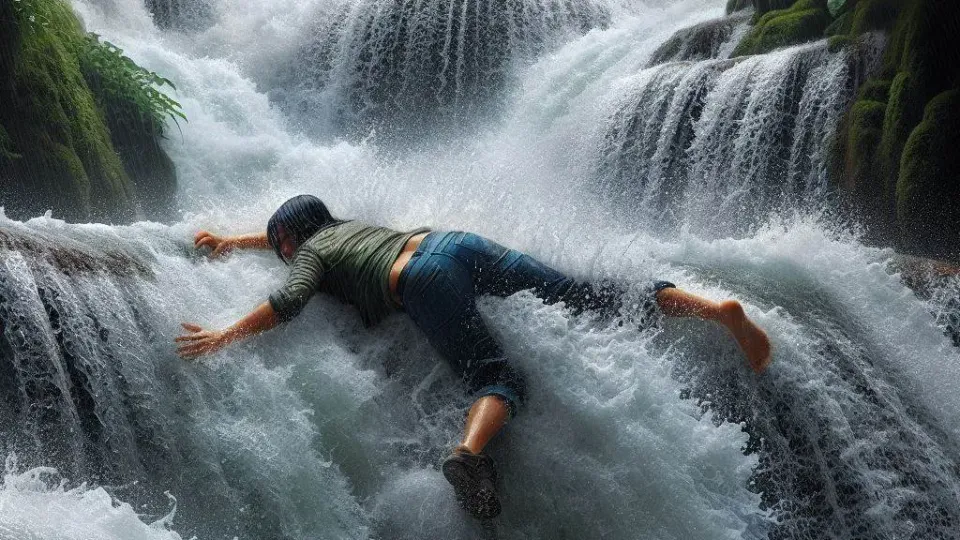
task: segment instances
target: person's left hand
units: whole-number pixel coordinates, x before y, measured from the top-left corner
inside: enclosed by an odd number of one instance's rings
[[[187,359],[193,359],[203,355],[212,354],[220,350],[227,344],[222,331],[212,330],[205,330],[201,327],[195,324],[189,323],[182,323],[182,327],[189,332],[176,338],[174,342],[179,343],[176,353],[182,358]]]

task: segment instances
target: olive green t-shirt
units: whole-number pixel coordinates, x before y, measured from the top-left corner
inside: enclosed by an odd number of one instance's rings
[[[410,237],[430,230],[423,228],[404,233],[355,221],[347,221],[321,230],[308,239],[296,252],[290,265],[290,274],[284,285],[269,297],[269,302],[281,320],[288,320],[298,315],[315,292],[325,292],[357,307],[365,324],[371,327],[398,308],[389,291],[389,271]]]

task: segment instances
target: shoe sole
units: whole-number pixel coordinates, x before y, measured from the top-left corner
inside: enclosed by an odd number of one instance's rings
[[[473,479],[466,465],[457,461],[451,460],[444,463],[442,467],[442,473],[447,480],[454,488],[457,498],[468,512],[478,519],[491,519],[499,515],[501,511],[501,505],[496,492]]]

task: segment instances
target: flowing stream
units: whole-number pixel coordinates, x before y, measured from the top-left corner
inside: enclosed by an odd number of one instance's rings
[[[960,351],[943,332],[956,324],[948,284],[923,301],[905,287],[891,265],[892,251],[862,246],[855,226],[837,219],[827,179],[831,137],[859,82],[880,56],[882,35],[838,53],[817,42],[750,58],[728,58],[749,18],[723,18],[724,0],[454,0],[148,0],[72,0],[88,29],[121,46],[133,59],[173,80],[189,121],[169,130],[165,146],[178,166],[180,222],[70,225],[47,214],[21,223],[0,216],[0,453],[8,458],[0,493],[1,539],[468,539],[493,536],[505,539],[960,539],[960,396]],[[775,364],[760,378],[749,371],[731,339],[711,323],[669,320],[656,330],[604,325],[523,294],[482,302],[484,315],[531,382],[529,404],[489,449],[500,466],[504,513],[488,531],[459,511],[437,465],[458,437],[469,398],[409,320],[400,314],[366,330],[352,308],[318,296],[294,322],[197,363],[178,360],[172,343],[182,320],[222,328],[246,313],[283,281],[286,268],[270,253],[238,253],[214,262],[192,251],[191,235],[201,228],[232,234],[260,230],[279,203],[298,193],[316,193],[338,215],[403,229],[422,225],[482,233],[581,278],[668,279],[699,295],[739,299],[774,340]]]

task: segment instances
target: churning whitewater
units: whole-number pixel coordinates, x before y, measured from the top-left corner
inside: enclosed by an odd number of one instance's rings
[[[169,130],[165,146],[178,167],[180,223],[73,226],[46,215],[20,223],[0,216],[0,451],[8,458],[0,492],[0,538],[207,539],[464,539],[490,535],[459,509],[437,465],[458,437],[468,396],[411,322],[400,314],[367,331],[353,309],[318,296],[294,322],[198,363],[179,360],[172,345],[182,320],[218,328],[232,324],[282,283],[287,271],[272,253],[237,253],[213,262],[192,250],[192,234],[201,228],[232,234],[260,230],[279,203],[298,193],[316,193],[340,216],[399,228],[465,229],[489,236],[577,277],[625,279],[637,286],[656,276],[712,298],[735,297],[772,336],[775,364],[760,378],[747,369],[735,344],[720,328],[694,321],[667,321],[659,331],[603,325],[523,294],[482,302],[483,314],[531,383],[529,404],[490,449],[500,468],[504,511],[493,532],[498,538],[723,539],[954,539],[960,530],[959,399],[960,353],[943,331],[957,325],[945,293],[918,300],[893,271],[891,251],[862,246],[853,227],[833,220],[827,180],[829,141],[843,112],[883,45],[880,35],[839,53],[817,42],[743,60],[728,58],[748,19],[723,16],[724,0],[417,1],[333,0],[75,0],[72,5],[87,25],[143,65],[172,79],[189,121]]]

